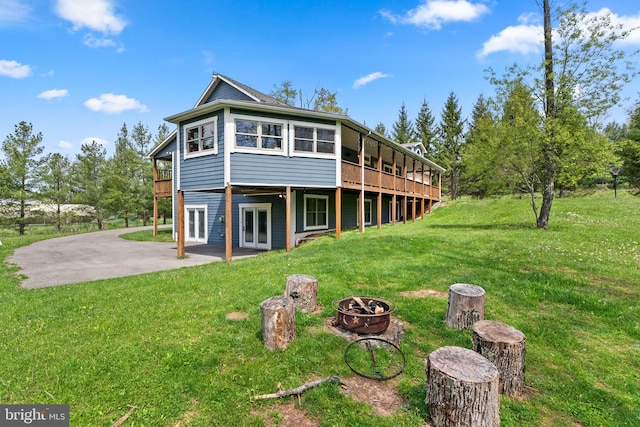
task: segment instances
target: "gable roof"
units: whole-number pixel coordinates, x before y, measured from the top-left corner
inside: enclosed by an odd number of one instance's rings
[[[205,104],[218,86],[223,82],[233,87],[233,88],[247,96],[256,102],[287,107],[288,105],[250,87],[221,74],[215,73],[214,72],[212,81],[198,100],[194,107],[194,108]]]

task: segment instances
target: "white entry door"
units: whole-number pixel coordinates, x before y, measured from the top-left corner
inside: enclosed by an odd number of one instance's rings
[[[269,250],[271,249],[271,204],[240,204],[240,246]]]
[[[202,242],[206,243],[207,239],[207,210],[206,206],[185,206],[185,218],[186,222],[185,227],[187,231],[186,236],[186,241]]]

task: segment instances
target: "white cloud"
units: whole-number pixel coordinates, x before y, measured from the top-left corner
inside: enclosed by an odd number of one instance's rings
[[[41,93],[36,98],[51,100],[49,99],[60,98],[67,96],[69,94],[68,90],[64,89],[51,89],[53,90],[48,90]]]
[[[457,22],[461,21],[466,22],[472,21],[489,12],[489,8],[485,5],[480,3],[473,3],[467,0],[424,0],[424,2],[404,15],[396,15],[386,10],[380,11],[381,15],[393,23],[409,24],[432,29],[439,30],[444,23]]]
[[[109,143],[105,140],[101,138],[95,137],[86,137],[88,138],[84,138],[81,142],[81,145],[90,145],[94,142],[104,147],[104,146],[108,144]]]
[[[588,14],[588,18],[594,18],[599,16],[608,15],[610,16],[612,25],[618,25],[622,26],[623,30],[630,30],[634,29],[627,38],[620,42],[626,45],[640,45],[640,14],[633,16],[620,16],[612,12],[607,8],[602,8],[601,10]]]
[[[83,37],[83,43],[87,46],[91,48],[95,48],[110,47],[116,46],[116,42],[111,39],[106,37],[95,37],[92,35],[88,34]]]
[[[7,23],[22,22],[27,20],[32,9],[27,5],[17,0],[2,0],[0,3],[0,24]]]
[[[73,148],[73,144],[70,142],[64,140],[60,140],[58,144],[58,147],[65,149],[69,149]]]
[[[389,74],[385,74],[381,72],[375,72],[365,76],[364,76],[356,80],[353,85],[353,89],[357,89],[373,81],[378,79],[391,77],[391,75]]]
[[[21,64],[16,61],[10,60],[0,60],[0,75],[18,79],[30,76],[32,72],[30,66]]]
[[[73,30],[78,30],[84,28],[106,34],[120,34],[128,23],[125,19],[114,14],[114,0],[56,0],[55,12],[62,18],[69,21],[73,24]]]
[[[476,55],[482,59],[492,53],[501,51],[505,51],[524,54],[535,53],[540,51],[542,47],[543,37],[543,27],[538,25],[528,25],[523,24],[515,26],[509,26],[496,35],[491,36],[489,40],[484,43],[482,48]]]
[[[130,98],[124,95],[119,95],[108,93],[100,95],[100,98],[92,98],[85,101],[84,105],[92,111],[101,112],[112,114],[120,113],[127,110],[137,110],[140,112],[149,112],[148,108],[137,100],[133,98]]]

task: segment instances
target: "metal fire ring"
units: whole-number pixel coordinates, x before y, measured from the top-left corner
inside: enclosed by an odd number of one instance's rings
[[[387,340],[381,338],[373,337],[367,337],[365,338],[361,338],[352,342],[346,349],[344,354],[344,358],[345,362],[351,371],[362,377],[373,380],[380,381],[385,381],[394,378],[399,375],[405,370],[406,366],[406,358],[403,352],[398,346],[391,342]],[[357,344],[362,341],[368,341],[370,340],[379,341],[389,345],[393,347],[398,351],[401,356],[402,360],[402,365],[398,372],[393,373],[392,375],[375,377],[364,374],[358,371],[352,367],[348,360],[347,355],[350,349],[353,345]]]

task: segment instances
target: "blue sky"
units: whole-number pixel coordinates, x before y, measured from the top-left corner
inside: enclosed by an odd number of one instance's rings
[[[83,142],[95,140],[104,144],[110,154],[120,126],[143,122],[154,134],[165,117],[192,108],[210,81],[214,70],[266,93],[286,79],[310,95],[317,85],[338,93],[338,102],[354,119],[373,128],[380,121],[390,129],[403,102],[413,120],[425,98],[437,120],[450,90],[457,95],[466,118],[479,95],[492,96],[495,91],[485,79],[485,70],[490,67],[499,72],[514,62],[524,65],[540,62],[541,13],[536,0],[403,0],[297,1],[29,0],[0,0],[0,137],[3,141],[20,121],[32,122],[35,132],[42,132],[46,153],[57,152],[74,157]],[[607,7],[617,22],[630,26],[640,26],[640,3],[627,0],[589,1],[588,8],[595,13]],[[640,98],[640,80],[636,79],[624,92],[632,99],[611,113],[611,120],[626,121],[625,109]],[[631,50],[640,48],[640,29],[621,48]]]

